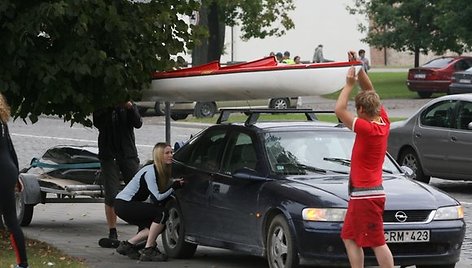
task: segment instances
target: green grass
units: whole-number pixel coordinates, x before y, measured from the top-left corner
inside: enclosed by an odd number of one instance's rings
[[[415,99],[419,98],[416,92],[411,91],[406,87],[407,72],[374,72],[368,74],[376,91],[382,99]],[[339,91],[332,94],[325,95],[324,97],[331,99],[335,99],[339,96]]]
[[[27,239],[26,244],[29,266],[32,267],[72,268],[85,268],[87,267],[84,262],[76,258],[68,256],[59,250],[46,243],[35,240]],[[9,234],[4,230],[0,230],[0,267],[5,267],[7,268],[16,266],[16,258],[10,243]]]

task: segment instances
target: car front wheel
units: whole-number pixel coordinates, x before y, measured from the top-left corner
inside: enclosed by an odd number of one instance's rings
[[[176,202],[171,202],[168,208],[168,212],[169,216],[166,222],[166,227],[162,237],[163,246],[167,254],[172,258],[191,258],[195,253],[197,246],[197,244],[190,243],[185,241],[185,228],[184,223],[180,209],[178,207]]]
[[[215,103],[213,102],[197,102],[194,109],[194,116],[198,118],[213,117],[213,116],[215,113],[217,108]]]
[[[268,108],[277,109],[287,109],[290,105],[290,104],[287,98],[278,98],[274,99],[271,99],[270,103],[270,107]]]
[[[270,224],[269,230],[267,234],[267,257],[270,268],[293,268],[298,267],[299,261],[298,254],[294,244],[294,239],[287,222],[281,214],[274,217]]]
[[[400,165],[406,166],[412,169],[413,171],[413,179],[419,181],[426,183],[429,183],[430,179],[430,176],[425,175],[423,171],[422,166],[418,157],[418,156],[414,150],[410,148],[408,148],[402,152],[399,158],[399,161]]]

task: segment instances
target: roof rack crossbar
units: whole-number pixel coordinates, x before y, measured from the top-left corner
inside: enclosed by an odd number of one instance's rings
[[[220,109],[220,115],[216,123],[220,124],[227,121],[231,113],[245,113],[248,117],[245,122],[245,126],[250,126],[255,124],[259,118],[260,114],[305,114],[307,121],[314,121],[318,119],[316,114],[323,113],[328,113],[332,114],[334,111],[325,110],[315,111],[311,109]]]

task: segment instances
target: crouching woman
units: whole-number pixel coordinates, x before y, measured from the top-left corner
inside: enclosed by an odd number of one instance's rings
[[[176,189],[182,187],[183,180],[171,181],[171,170],[173,154],[172,149],[167,143],[157,143],[153,149],[153,163],[146,165],[140,169],[132,179],[120,193],[116,196],[115,205],[115,211],[118,217],[130,224],[138,226],[138,233],[127,241],[122,241],[117,249],[118,254],[126,255],[133,259],[138,259],[142,261],[167,261],[167,255],[159,251],[156,240],[159,235],[164,230],[167,213],[165,209],[165,202]],[[144,249],[139,251],[137,246],[145,243]]]

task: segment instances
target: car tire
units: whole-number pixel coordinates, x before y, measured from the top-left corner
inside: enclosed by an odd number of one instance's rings
[[[273,218],[270,224],[267,235],[267,254],[266,254],[268,262],[270,268],[293,268],[298,267],[299,263],[298,252],[297,252],[293,235],[286,220],[281,213]]]
[[[176,121],[186,119],[188,116],[188,114],[173,114],[172,113],[171,118]]]
[[[197,248],[197,244],[190,243],[185,241],[185,228],[181,210],[180,209],[175,201],[170,201],[168,207],[168,218],[166,222],[166,227],[163,233],[162,238],[163,246],[168,256],[172,258],[189,258],[193,257]]]
[[[430,176],[425,175],[417,153],[412,149],[410,148],[406,148],[401,154],[399,158],[398,163],[403,166],[406,166],[412,169],[414,175],[413,179],[419,181],[426,183],[430,183]]]
[[[276,99],[271,99],[270,102],[269,108],[274,109],[286,109],[290,107],[290,102],[288,98],[274,98]]]
[[[25,192],[15,192],[15,199],[17,216],[18,222],[19,222],[21,226],[27,226],[31,223],[33,215],[34,207],[34,205],[29,204],[25,204],[24,193]]]
[[[157,116],[161,116],[165,115],[165,104],[158,101],[156,101],[155,104],[154,109],[155,113]]]
[[[418,91],[417,94],[418,94],[420,98],[429,98],[431,97],[433,93],[431,92]]]
[[[215,103],[213,102],[197,102],[194,109],[194,115],[195,117],[200,118],[213,117],[215,113],[217,108]]]

